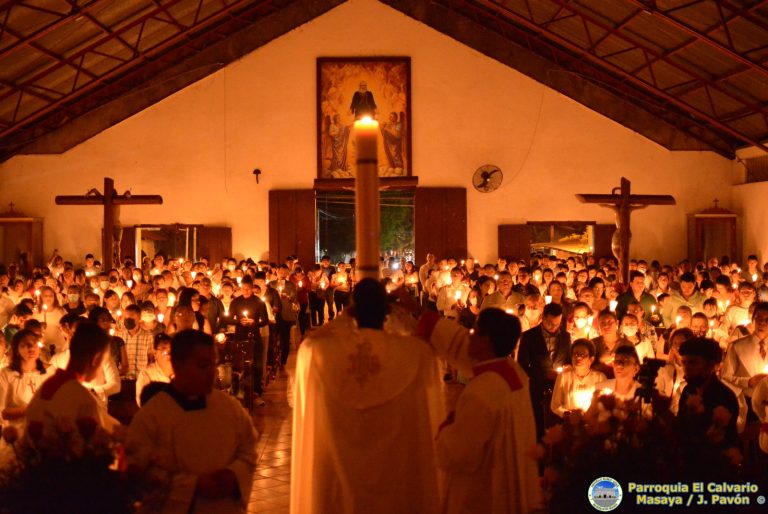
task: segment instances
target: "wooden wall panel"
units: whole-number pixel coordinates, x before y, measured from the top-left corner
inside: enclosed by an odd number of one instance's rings
[[[416,188],[415,197],[415,257],[418,264],[424,263],[427,252],[436,255],[438,259],[446,257],[453,257],[459,260],[467,257],[467,211],[466,188]]]
[[[606,257],[608,258],[613,257],[611,246],[611,242],[613,234],[617,228],[614,224],[596,224],[594,227],[594,249],[593,253],[596,258]]]
[[[208,258],[209,265],[212,267],[217,263],[221,262],[223,258],[232,256],[232,231],[231,227],[214,226],[202,226],[197,228],[197,242],[196,253],[198,261],[202,257]]]
[[[124,226],[122,229],[122,236],[120,244],[120,262],[115,264],[122,265],[122,262],[127,258],[132,259],[137,267],[141,267],[141,262],[136,262],[136,226]]]
[[[531,248],[530,247],[531,242],[530,227],[526,224],[507,224],[498,226],[498,256],[510,260],[518,260],[522,259],[526,261],[530,259]]]
[[[315,193],[312,189],[304,190],[270,190],[269,195],[269,261],[282,263],[288,255],[296,255],[305,269],[309,268],[315,261],[316,220]]]

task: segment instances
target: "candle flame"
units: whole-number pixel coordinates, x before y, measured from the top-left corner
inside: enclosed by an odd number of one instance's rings
[[[215,336],[215,340],[220,343],[223,343],[226,339],[226,335],[223,333],[219,333]]]
[[[47,311],[48,310],[48,306],[45,304],[44,303],[42,307],[44,311]]]
[[[609,388],[604,388],[601,390],[601,394],[604,395],[611,395],[613,394],[613,390]]]
[[[550,295],[546,295],[545,298],[545,302],[546,304],[550,304],[552,301],[552,296]]]
[[[562,373],[563,372],[563,368],[562,366],[558,366],[556,369],[557,374],[558,373]]]
[[[682,319],[682,317],[678,315],[676,318],[676,325],[679,325]]]
[[[243,312],[243,317],[247,318],[248,316],[248,311],[246,310],[244,311]]]
[[[609,303],[610,307],[610,311],[615,311],[618,305],[618,301],[614,300],[611,300]]]
[[[121,317],[122,315],[122,311],[117,309],[116,314],[117,317]]]
[[[164,319],[164,314],[161,313],[157,315],[157,319],[159,323],[163,323]]]
[[[39,340],[37,344],[38,348],[42,349],[44,346],[43,342]]]
[[[576,406],[579,409],[586,412],[590,408],[594,392],[594,390],[592,389],[575,390],[572,395],[573,402]]]
[[[110,336],[114,336],[115,334],[115,330],[114,328],[110,328],[109,330],[109,334]]]
[[[512,314],[514,313],[513,309],[511,309],[509,308],[504,311],[508,314]]]
[[[455,299],[457,300],[461,299],[462,294],[460,290],[457,290],[455,293]]]
[[[35,290],[35,295],[38,296],[42,295],[41,294],[41,291],[38,289]]]
[[[757,274],[753,274],[752,277],[753,282],[756,282],[758,278],[758,275]]]

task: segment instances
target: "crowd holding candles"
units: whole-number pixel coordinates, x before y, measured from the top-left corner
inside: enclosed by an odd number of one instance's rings
[[[396,256],[380,260],[380,277],[389,293],[402,289],[425,308],[471,330],[483,310],[495,308],[519,318],[524,332],[513,356],[529,376],[531,398],[539,437],[573,413],[593,409],[595,396],[608,395],[631,400],[641,386],[638,377],[642,365],[655,358],[664,360],[654,382],[657,393],[670,398],[675,411],[680,408],[687,384],[686,362],[693,356],[689,341],[713,340],[717,350],[716,379],[727,386],[739,405],[732,422],[741,431],[751,423],[768,422],[768,264],[761,270],[756,256],[749,256],[745,270],[725,259],[662,265],[658,262],[630,261],[629,285],[619,283],[615,260],[588,256],[557,257],[538,253],[523,260],[505,259],[483,264],[470,257],[438,259],[429,253],[421,266]],[[135,265],[129,258],[117,269],[103,269],[90,253],[80,265],[66,260],[55,252],[48,266],[25,271],[12,263],[0,266],[0,409],[3,423],[23,427],[25,409],[34,392],[57,367],[66,367],[65,355],[78,319],[89,318],[105,331],[110,340],[110,357],[94,375],[88,385],[106,406],[129,387],[131,400],[140,403],[142,387],[153,381],[168,382],[174,377],[168,356],[170,336],[190,329],[212,334],[250,335],[256,347],[254,359],[263,363],[254,392],[258,398],[267,355],[278,351],[280,365],[285,365],[288,355],[310,329],[321,326],[347,309],[358,278],[355,260],[333,264],[327,254],[316,263],[299,263],[293,256],[281,263],[228,258],[218,262],[154,256]],[[445,380],[468,380],[446,367]],[[768,435],[762,449],[768,452]]]

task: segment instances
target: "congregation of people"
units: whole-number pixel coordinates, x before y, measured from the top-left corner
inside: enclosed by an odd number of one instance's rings
[[[537,463],[526,455],[550,428],[591,407],[597,393],[632,401],[645,386],[638,378],[643,365],[661,359],[653,394],[669,399],[671,411],[682,418],[696,405],[691,396],[702,397],[702,420],[722,407],[728,412],[726,437],[717,445],[741,447],[744,433],[756,426],[762,451],[768,453],[768,399],[768,267],[751,254],[743,268],[726,258],[666,265],[631,260],[628,284],[621,284],[615,259],[586,256],[557,257],[541,254],[489,263],[428,255],[422,265],[397,257],[382,259],[380,280],[356,280],[355,260],[332,264],[328,255],[306,267],[293,256],[281,263],[227,258],[217,262],[168,259],[160,254],[136,264],[129,259],[107,270],[90,253],[77,265],[55,252],[47,266],[32,269],[0,264],[0,418],[20,434],[40,433],[50,419],[63,416],[92,418],[107,432],[126,423],[135,462],[150,461],[157,450],[174,448],[176,510],[203,512],[236,512],[247,503],[256,462],[256,431],[237,397],[215,387],[222,349],[217,334],[247,343],[253,371],[251,399],[255,408],[262,407],[270,374],[281,371],[296,348],[291,512],[530,512],[541,502]],[[453,411],[444,413],[444,383],[464,384]],[[709,423],[687,424],[685,438],[700,446]]]

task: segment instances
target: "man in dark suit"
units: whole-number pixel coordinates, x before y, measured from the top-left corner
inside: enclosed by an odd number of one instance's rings
[[[543,435],[544,428],[550,424],[545,421],[545,413],[550,412],[549,407],[554,383],[557,376],[557,368],[566,365],[568,361],[570,346],[570,334],[566,331],[562,330],[561,325],[563,313],[562,307],[554,302],[545,306],[543,313],[543,319],[541,324],[523,333],[517,356],[517,360],[529,376],[530,382],[530,392],[536,424],[538,439]]]
[[[350,107],[351,112],[357,120],[367,116],[369,116],[374,119],[377,107],[372,92],[367,90],[367,84],[365,81],[361,81],[359,85],[359,90],[354,93]]]

